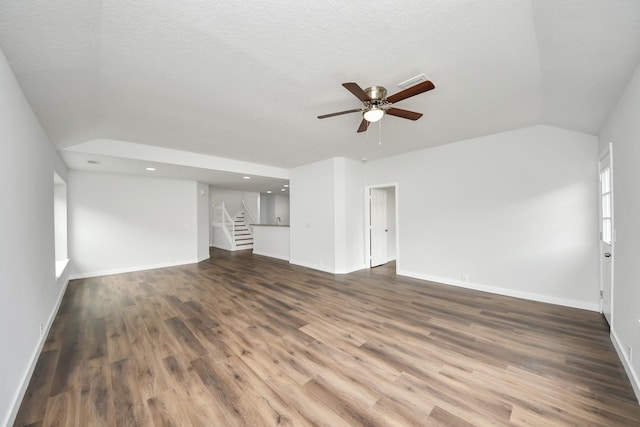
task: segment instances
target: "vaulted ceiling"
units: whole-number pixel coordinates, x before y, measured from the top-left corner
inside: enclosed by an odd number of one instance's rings
[[[287,168],[335,156],[372,159],[535,124],[547,124],[592,134],[598,133],[640,59],[640,0],[482,0],[322,1],[266,0],[256,1],[82,0],[3,0],[0,4],[0,45],[32,106],[53,143],[60,149],[96,139],[125,141]],[[340,85],[353,80],[362,86],[383,85],[392,93],[399,91],[398,83],[424,72],[435,84],[437,89],[403,101],[399,107],[424,113],[424,117],[416,122],[388,116],[366,133],[355,134],[360,120],[358,113],[318,121],[317,115],[360,107],[360,102]]]

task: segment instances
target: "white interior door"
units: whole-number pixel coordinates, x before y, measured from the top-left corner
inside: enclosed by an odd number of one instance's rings
[[[387,263],[387,234],[388,230],[387,219],[387,195],[385,190],[379,189],[370,189],[370,221],[371,225],[370,232],[371,259],[370,263],[371,267],[378,266]]]
[[[614,242],[615,238],[613,211],[613,192],[612,173],[611,152],[610,150],[600,159],[600,261],[601,283],[601,309],[610,326],[612,323],[612,309],[613,287]]]

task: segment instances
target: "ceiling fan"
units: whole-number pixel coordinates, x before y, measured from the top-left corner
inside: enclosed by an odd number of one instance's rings
[[[424,114],[392,107],[392,105],[397,102],[430,90],[436,88],[432,82],[427,80],[403,90],[395,94],[388,97],[386,96],[387,92],[385,88],[380,86],[373,86],[363,90],[357,83],[351,82],[341,84],[354,95],[363,102],[363,107],[319,116],[318,119],[322,119],[345,114],[357,112],[362,112],[363,117],[357,132],[363,132],[367,130],[369,123],[378,121],[386,114],[416,121]]]

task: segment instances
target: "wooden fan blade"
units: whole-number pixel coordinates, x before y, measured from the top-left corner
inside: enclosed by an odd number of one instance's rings
[[[433,89],[435,88],[434,84],[430,81],[425,81],[413,86],[408,88],[386,98],[389,103],[394,103]]]
[[[359,112],[363,110],[361,109],[351,109],[353,110],[349,110],[333,113],[327,114],[319,116],[317,116],[318,119],[322,119],[335,116],[351,113],[355,112]]]
[[[386,110],[386,114],[387,114],[407,119],[413,120],[417,120],[423,116],[423,115],[424,114],[411,111],[395,108],[391,107]]]
[[[357,131],[358,134],[367,130],[369,125],[369,122],[363,118],[361,123]]]
[[[351,82],[346,82],[348,83],[343,83],[342,85],[359,99],[363,102],[367,101],[371,101],[371,99],[366,93],[357,83]]]

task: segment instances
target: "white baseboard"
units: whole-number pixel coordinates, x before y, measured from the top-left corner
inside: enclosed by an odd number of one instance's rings
[[[3,425],[7,427],[13,425],[17,416],[21,404],[33,374],[43,347],[46,341],[48,335],[59,309],[70,279],[68,277],[64,277],[64,272],[60,279],[63,281],[58,298],[49,317],[34,353],[32,354],[29,366],[23,377],[20,387],[15,395],[11,410],[8,415]]]
[[[213,243],[209,245],[211,247],[228,251],[232,251],[234,250],[231,246],[231,245],[215,243]]]
[[[357,271],[367,268],[365,264],[363,263],[364,264],[354,265],[350,266],[343,269],[337,269],[335,270],[335,274],[348,274]]]
[[[633,388],[634,392],[639,403],[640,403],[640,379],[627,357],[627,353],[623,350],[623,346],[613,328],[610,332],[610,338],[619,357],[621,361]]]
[[[359,264],[350,266],[343,269],[331,269],[327,267],[305,262],[300,262],[296,260],[290,260],[290,263],[296,265],[333,274],[347,274],[367,268],[366,264]]]
[[[397,274],[413,278],[475,290],[496,294],[524,299],[529,300],[553,304],[599,312],[599,305],[596,301],[592,303],[588,302],[549,296],[545,295],[495,287],[475,283],[428,275],[398,269]]]
[[[312,269],[328,273],[334,274],[334,273],[333,269],[330,269],[324,266],[311,263],[303,262],[294,259],[289,261],[291,265],[292,264]]]
[[[70,279],[74,280],[78,279],[94,277],[117,274],[134,272],[154,269],[171,267],[190,264],[194,264],[200,262],[196,259],[192,259],[188,260],[174,261],[171,262],[139,266],[123,267],[124,268],[111,269],[88,272],[75,273],[70,275]]]
[[[249,250],[253,248],[248,248],[240,246],[241,247],[225,245],[219,245],[213,244],[209,246],[211,247],[224,250],[233,252],[234,251],[238,251]]]
[[[210,255],[205,255],[207,256],[200,257],[197,262],[199,263],[200,262],[210,259]]]
[[[253,254],[282,260],[286,261],[290,261],[288,256],[272,253],[262,252],[258,250],[257,252],[255,248],[253,250]]]

